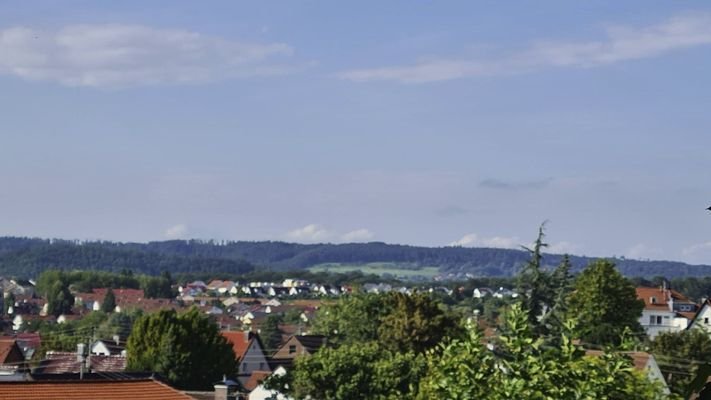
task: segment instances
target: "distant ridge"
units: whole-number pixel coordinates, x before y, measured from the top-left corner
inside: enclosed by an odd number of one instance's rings
[[[406,268],[437,267],[442,274],[485,276],[512,276],[528,259],[527,251],[492,248],[428,247],[388,244],[379,242],[340,244],[302,244],[267,241],[247,241],[223,242],[196,240],[176,240],[141,243],[129,243],[98,241],[83,242],[66,240],[16,237],[0,237],[0,274],[25,278],[34,277],[47,268],[107,270],[117,272],[128,268],[136,273],[158,274],[165,269],[173,273],[229,273],[240,274],[267,268],[275,270],[299,270],[325,263],[362,264],[376,262],[391,262]],[[668,278],[711,275],[711,266],[669,261],[647,261],[619,258],[613,260],[625,276],[664,276]],[[570,256],[575,271],[579,270],[595,258]],[[554,266],[560,263],[562,255],[547,254],[544,259],[545,265]]]

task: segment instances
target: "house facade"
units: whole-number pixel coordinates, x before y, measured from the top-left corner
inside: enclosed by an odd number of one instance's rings
[[[650,288],[642,287],[636,288],[637,298],[644,302],[644,308],[641,316],[639,322],[649,337],[653,339],[662,332],[678,332],[687,328],[697,312],[698,306],[688,298],[680,293],[668,288],[664,285],[660,288]]]

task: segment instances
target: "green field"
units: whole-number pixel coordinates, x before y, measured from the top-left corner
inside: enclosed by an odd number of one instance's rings
[[[307,269],[312,272],[341,272],[360,271],[365,274],[390,275],[395,277],[408,278],[419,276],[431,278],[439,274],[438,267],[417,267],[388,262],[375,262],[373,263],[355,264],[333,263],[323,263]]]

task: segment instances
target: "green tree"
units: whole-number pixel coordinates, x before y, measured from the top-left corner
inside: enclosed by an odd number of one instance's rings
[[[141,317],[135,322],[127,344],[127,368],[132,371],[152,371],[160,373],[173,385],[182,389],[204,390],[212,388],[213,383],[220,380],[224,375],[233,376],[236,371],[236,362],[232,347],[220,333],[217,326],[205,316],[200,313],[196,307],[181,315],[172,310],[165,310]]]
[[[426,370],[426,362],[423,355],[417,355],[413,352],[395,353],[385,350],[376,342],[346,344],[338,348],[324,348],[313,356],[297,358],[287,387],[280,388],[299,400],[307,398],[342,400],[371,399],[378,400],[413,399],[417,392],[418,383]]]
[[[569,298],[570,316],[577,319],[576,332],[583,341],[598,345],[619,345],[624,331],[628,330],[635,334],[643,332],[639,323],[644,305],[642,301],[637,299],[635,287],[617,271],[613,263],[606,260],[598,260],[589,265],[576,279],[574,289]]]
[[[391,293],[386,296],[386,300],[390,307],[390,312],[382,317],[378,330],[380,341],[385,347],[393,351],[423,353],[427,350],[433,348],[446,338],[456,337],[463,333],[458,317],[442,309],[439,304],[426,294],[417,293],[410,295],[399,293]]]
[[[69,290],[65,281],[61,280],[57,280],[50,288],[46,297],[48,310],[48,314],[56,316],[63,314],[70,313],[75,301],[74,297]]]
[[[691,329],[678,332],[665,332],[658,335],[650,344],[650,351],[655,357],[660,369],[666,378],[672,392],[682,395],[689,394],[689,385],[694,377],[699,371],[699,365],[711,362],[711,339],[706,332],[700,329]]]
[[[282,322],[282,318],[280,315],[270,314],[259,327],[259,336],[265,348],[265,352],[269,355],[277,349],[281,343],[282,339],[281,332],[278,325]]]
[[[524,399],[540,400],[561,399],[601,399],[640,400],[661,399],[665,397],[659,383],[650,382],[644,374],[634,370],[631,360],[620,354],[611,353],[598,356],[586,356],[584,350],[574,344],[570,334],[564,332],[557,344],[537,335],[529,322],[527,313],[519,303],[512,306],[506,318],[506,335],[501,336],[495,349],[490,351],[482,342],[482,335],[475,326],[469,327],[469,336],[464,339],[458,339],[442,346],[441,355],[430,354],[428,375],[420,381],[419,399],[489,399],[493,400]],[[573,324],[565,324],[571,329]]]
[[[314,334],[321,334],[329,337],[329,343],[337,346],[346,343],[357,343],[378,340],[378,327],[383,316],[390,312],[390,305],[386,300],[385,295],[371,294],[356,294],[339,298],[337,302],[323,307],[317,313],[313,328]]]
[[[528,320],[536,333],[543,335],[555,334],[560,332],[563,311],[567,308],[565,304],[571,288],[570,284],[572,279],[570,272],[571,265],[568,257],[564,256],[560,264],[554,271],[550,272],[543,268],[543,249],[549,245],[544,242],[544,231],[545,223],[539,229],[538,237],[535,241],[532,249],[525,248],[530,254],[530,259],[521,270],[517,278],[518,282],[518,291],[522,298],[523,305],[527,315]]]
[[[112,289],[110,288],[109,288],[106,293],[105,297],[101,305],[101,310],[106,313],[108,314],[114,312],[114,311],[116,307],[116,300],[115,295]]]

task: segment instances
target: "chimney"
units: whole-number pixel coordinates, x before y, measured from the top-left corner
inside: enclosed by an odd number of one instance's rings
[[[81,343],[77,344],[77,361],[80,365],[80,379],[83,379],[84,372],[86,368],[86,351],[85,353],[86,348],[84,343]]]
[[[119,335],[113,335],[112,339],[113,339],[116,345],[119,345],[120,343],[120,339]]]
[[[232,380],[228,380],[224,375],[223,380],[214,384],[214,400],[238,400],[238,383]]]

